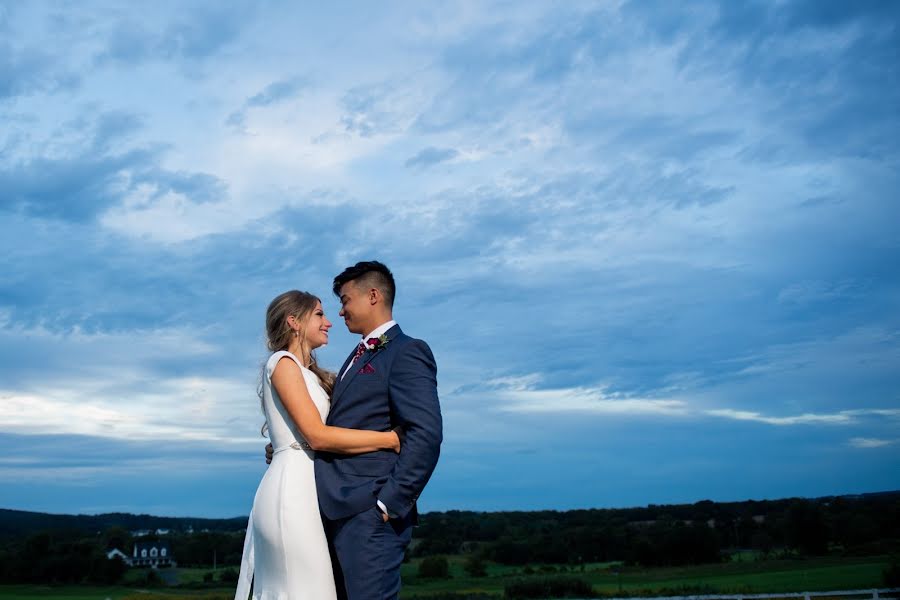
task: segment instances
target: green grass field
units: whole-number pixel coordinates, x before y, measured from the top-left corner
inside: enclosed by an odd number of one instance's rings
[[[743,561],[678,568],[647,569],[620,567],[614,564],[589,564],[559,573],[588,580],[597,592],[614,593],[619,591],[649,595],[686,590],[698,593],[767,593],[882,588],[882,573],[888,563],[888,557],[845,558],[826,557],[814,559],[771,561]],[[30,585],[0,586],[0,600],[28,600],[41,598],[67,600],[189,600],[231,600],[234,587],[218,584],[215,588],[195,591],[175,588],[143,589],[139,582],[142,571],[133,570],[128,573],[124,585],[112,587],[66,586],[57,587]],[[448,557],[452,578],[442,580],[424,580],[417,577],[418,560],[403,566],[404,596],[422,596],[451,592],[479,592],[501,595],[505,584],[513,579],[551,576],[550,572],[524,576],[522,568],[488,564],[487,577],[471,578],[463,569],[464,557]],[[208,569],[178,569],[178,580],[183,583],[200,582]],[[559,565],[544,565],[545,569],[561,569]],[[542,565],[531,565],[532,569],[540,572]]]
[[[722,593],[763,593],[842,590],[881,587],[882,573],[888,563],[888,557],[842,558],[828,558],[803,560],[735,562],[677,568],[620,568],[617,576],[615,566],[604,564],[588,564],[582,572],[580,567],[558,574],[577,577],[589,581],[597,592],[611,593],[621,591],[647,595],[667,590],[691,589]],[[506,582],[515,578],[544,577],[552,574],[523,575],[522,569],[492,565],[488,566],[488,577],[471,578],[464,571],[462,557],[450,557],[451,580],[422,580],[416,577],[417,561],[403,567],[404,589],[407,593],[421,595],[450,591],[501,593]]]
[[[208,600],[232,600],[234,595],[234,588],[227,588],[199,591],[186,591],[175,589],[151,590],[121,586],[111,587],[73,586],[6,585],[5,585],[0,587],[0,599],[7,600],[22,600],[43,599],[66,600]]]

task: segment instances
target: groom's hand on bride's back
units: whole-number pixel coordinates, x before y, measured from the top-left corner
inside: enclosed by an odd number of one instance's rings
[[[274,452],[274,449],[271,443],[268,443],[265,448],[266,463],[271,464]]]

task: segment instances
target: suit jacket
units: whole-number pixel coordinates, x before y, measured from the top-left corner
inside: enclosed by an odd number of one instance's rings
[[[387,342],[381,349],[366,351],[341,380],[340,375],[345,370],[353,355],[349,356],[340,370],[333,392],[331,407],[326,424],[339,427],[384,431],[400,426],[405,430],[400,454],[385,450],[355,455],[316,452],[315,473],[320,507],[326,517],[333,520],[345,518],[375,507],[379,499],[395,517],[417,519],[416,500],[432,474],[438,460],[442,438],[442,420],[437,392],[436,365],[432,352],[425,342],[405,335],[397,325],[386,331]]]

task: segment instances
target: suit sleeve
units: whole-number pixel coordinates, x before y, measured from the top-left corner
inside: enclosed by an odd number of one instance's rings
[[[393,415],[406,432],[400,453],[387,482],[378,494],[378,498],[392,514],[402,518],[410,511],[432,474],[438,461],[442,439],[442,420],[437,392],[436,365],[432,352],[426,343],[420,340],[414,340],[402,348],[395,360],[389,377],[390,402]]]

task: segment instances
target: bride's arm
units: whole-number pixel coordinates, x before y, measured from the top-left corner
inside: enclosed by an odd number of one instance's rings
[[[287,411],[312,449],[337,453],[352,454],[388,449],[399,452],[401,442],[395,431],[383,432],[342,428],[325,425],[309,394],[303,375],[298,365],[291,359],[284,357],[277,364],[272,375],[272,382]]]

